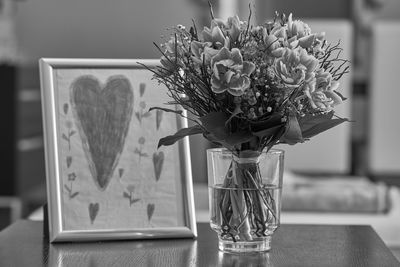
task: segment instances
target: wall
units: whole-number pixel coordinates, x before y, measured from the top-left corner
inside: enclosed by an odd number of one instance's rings
[[[191,25],[191,18],[196,18],[196,5],[190,1],[180,0],[159,1],[155,0],[138,1],[124,0],[70,0],[66,1],[58,0],[31,0],[19,2],[16,20],[17,34],[23,62],[36,63],[40,57],[73,57],[130,58],[154,58],[159,56],[152,42],[161,43],[160,35],[165,34],[165,28],[179,24]]]

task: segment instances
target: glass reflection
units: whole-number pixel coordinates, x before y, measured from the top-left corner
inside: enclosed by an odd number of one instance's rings
[[[270,253],[265,252],[265,253],[240,254],[233,254],[221,252],[219,252],[218,257],[218,266],[228,267],[237,267],[241,266],[252,267],[263,266],[268,267],[272,267],[274,266],[271,261],[270,258]]]
[[[192,266],[196,261],[196,250],[197,242],[193,240],[173,239],[175,240],[151,240],[129,241],[85,243],[51,244],[49,247],[49,253],[48,266],[66,267],[73,266],[158,266]]]

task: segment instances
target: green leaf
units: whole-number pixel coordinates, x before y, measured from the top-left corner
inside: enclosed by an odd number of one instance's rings
[[[261,121],[251,122],[250,121],[251,131],[253,132],[257,132],[269,129],[270,128],[272,128],[278,125],[282,125],[282,115],[280,114],[274,114]]]
[[[285,123],[282,123],[280,124],[270,128],[268,128],[264,130],[253,132],[251,133],[254,135],[261,138],[265,137],[276,136],[278,132],[280,132],[285,125]]]
[[[76,192],[74,193],[69,197],[72,199],[78,195],[79,193],[80,192]]]
[[[339,94],[339,96],[342,100],[343,101],[347,100],[347,98],[345,97],[339,92],[335,90],[334,91],[338,96]]]
[[[333,115],[333,112],[328,112],[330,113],[314,115],[308,114],[303,117],[300,117],[298,120],[302,132],[304,132],[310,129],[319,124],[332,119]]]
[[[141,200],[139,199],[133,199],[131,203],[132,204],[136,203],[137,202]]]
[[[288,144],[293,145],[300,142],[304,142],[304,137],[303,139],[302,133],[296,114],[293,114],[293,113],[289,115],[288,121],[286,124],[286,129],[280,141],[283,143],[287,143]]]
[[[184,110],[175,110],[166,108],[156,107],[151,107],[148,112],[152,111],[153,110],[162,110],[162,111],[175,113],[181,115],[182,115],[183,111]]]
[[[130,199],[130,196],[127,192],[123,192],[123,197],[126,198]]]
[[[199,125],[197,125],[190,127],[181,129],[173,135],[167,136],[163,138],[160,139],[158,144],[158,148],[162,146],[168,146],[173,144],[177,141],[185,137],[186,136],[192,135],[199,134],[204,132],[203,128]]]
[[[63,132],[62,137],[63,139],[67,141],[69,141],[69,139]]]
[[[229,119],[229,116],[223,112],[212,112],[200,118],[199,119],[206,130],[217,138],[222,140],[226,139],[229,135],[229,133],[225,126],[226,121]]]
[[[344,122],[348,121],[348,119],[338,118],[334,119],[327,120],[318,124],[303,132],[302,134],[304,138],[310,138],[329,129],[334,127]]]

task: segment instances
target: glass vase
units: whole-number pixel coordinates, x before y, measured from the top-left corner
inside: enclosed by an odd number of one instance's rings
[[[271,239],[274,232],[279,227],[280,221],[281,198],[284,152],[283,150],[272,149],[267,152],[244,151],[239,153],[233,153],[226,149],[218,148],[207,150],[208,177],[210,216],[210,224],[212,229],[217,232],[219,240],[219,249],[224,252],[239,253],[263,252],[271,250]]]

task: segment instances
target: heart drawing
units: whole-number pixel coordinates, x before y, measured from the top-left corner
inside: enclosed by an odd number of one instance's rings
[[[163,111],[161,110],[156,110],[156,126],[157,130],[159,130],[162,120],[163,115]]]
[[[90,171],[97,187],[102,191],[106,189],[112,177],[113,173],[123,149],[133,111],[133,92],[129,80],[124,76],[120,75],[110,76],[105,85],[101,85],[98,79],[93,76],[86,75],[78,77],[72,84],[70,95],[74,117],[81,137],[84,151],[89,164]]]
[[[155,208],[155,204],[148,204],[147,207],[147,212],[148,220],[150,221],[154,213]]]
[[[88,207],[90,220],[91,222],[91,224],[93,224],[95,219],[96,219],[97,215],[99,211],[99,203],[90,203]]]
[[[159,153],[153,153],[153,162],[155,174],[156,181],[158,181],[160,178],[164,161],[164,154],[161,150]]]

